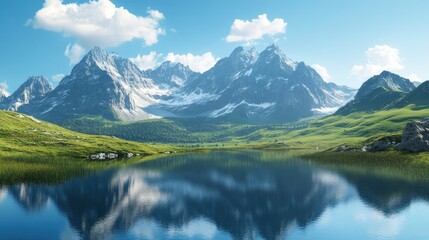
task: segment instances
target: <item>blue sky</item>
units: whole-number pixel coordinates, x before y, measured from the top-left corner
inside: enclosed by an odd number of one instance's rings
[[[179,1],[169,0],[95,0],[88,5],[88,0],[71,1],[67,0],[15,0],[0,2],[0,28],[2,33],[0,40],[0,83],[7,83],[9,92],[13,91],[31,75],[44,75],[55,85],[60,76],[69,74],[74,64],[84,52],[97,45],[134,60],[142,68],[154,67],[165,59],[190,64],[194,70],[203,71],[214,64],[215,60],[227,56],[236,47],[242,45],[262,50],[275,41],[294,61],[303,61],[315,67],[326,80],[359,88],[364,80],[384,69],[390,70],[403,76],[422,81],[429,79],[429,40],[429,1],[411,0],[367,0],[355,1],[333,0],[318,1],[258,0],[183,0]],[[119,22],[126,22],[126,27],[117,26]],[[65,9],[62,16],[57,14]],[[86,25],[79,26],[83,20]],[[100,33],[100,27],[105,33]]]

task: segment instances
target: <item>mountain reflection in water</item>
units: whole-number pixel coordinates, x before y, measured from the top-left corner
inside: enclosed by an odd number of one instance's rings
[[[410,181],[354,172],[327,170],[302,160],[288,158],[281,152],[214,152],[207,154],[198,154],[171,156],[133,166],[110,170],[79,178],[75,178],[57,185],[41,185],[23,184],[0,190],[0,207],[7,193],[29,214],[36,214],[46,208],[51,201],[65,217],[73,230],[77,232],[80,238],[89,239],[127,239],[131,233],[144,239],[186,238],[281,239],[288,238],[288,233],[297,228],[303,230],[319,221],[321,216],[327,209],[359,199],[376,212],[386,216],[400,213],[416,200],[423,200],[426,204],[429,199],[429,185],[423,181]]]

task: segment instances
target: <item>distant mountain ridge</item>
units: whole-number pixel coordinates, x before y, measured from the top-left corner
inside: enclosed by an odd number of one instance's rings
[[[146,76],[154,81],[156,85],[163,89],[179,88],[184,86],[188,81],[191,81],[201,75],[199,73],[193,72],[189,67],[184,65],[180,63],[174,63],[169,61],[165,61],[167,62],[162,63],[159,67],[153,70],[149,70],[145,72]]]
[[[417,88],[415,86],[410,80],[393,73],[386,71],[384,71],[378,75],[374,76],[369,79],[361,86],[356,95],[354,100],[351,101],[337,111],[334,115],[347,115],[356,112],[370,112],[384,109],[393,106],[396,102],[405,97]]]
[[[323,113],[328,109],[335,109],[346,103],[354,94],[354,90],[336,85],[332,83],[326,83],[314,69],[302,62],[298,63],[293,61],[276,45],[271,45],[259,54],[254,49],[246,50],[241,47],[236,48],[229,57],[219,60],[215,66],[185,86],[181,93],[161,102],[157,107],[169,111],[171,116],[180,117],[192,116],[235,119],[263,121],[289,122]],[[154,105],[149,108],[154,109]]]
[[[21,85],[13,94],[9,96],[4,98],[0,103],[0,109],[10,110],[11,111],[18,111],[22,107],[33,102],[43,97],[47,94],[52,91],[52,86],[47,79],[42,76],[33,76],[28,78],[28,80]]]
[[[394,108],[399,108],[404,107],[408,105],[413,104],[418,107],[424,107],[422,106],[428,107],[429,105],[429,81],[426,81],[422,83],[408,94],[398,101],[394,103],[391,107]]]
[[[242,47],[236,48],[229,56],[218,61],[214,67],[202,74],[193,72],[190,68],[179,63],[164,62],[155,70],[142,71],[132,62],[113,53],[109,53],[99,48],[95,48],[88,52],[74,68],[68,76],[64,77],[55,89],[47,91],[20,107],[15,109],[42,119],[55,122],[67,119],[91,115],[113,120],[134,121],[152,118],[173,117],[192,117],[225,118],[242,121],[290,122],[320,114],[326,114],[345,104],[355,93],[353,89],[331,83],[326,83],[314,69],[302,62],[291,61],[277,45],[271,45],[259,54],[255,49],[246,50]]]

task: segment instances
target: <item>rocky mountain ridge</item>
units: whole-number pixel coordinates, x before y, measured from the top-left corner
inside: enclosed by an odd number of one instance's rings
[[[155,70],[142,71],[131,61],[113,53],[109,53],[99,48],[94,48],[74,67],[69,75],[63,78],[56,88],[46,91],[16,108],[10,108],[2,101],[2,108],[26,113],[42,119],[55,122],[67,119],[91,115],[113,120],[133,121],[153,118],[174,117],[192,117],[225,118],[243,121],[289,122],[312,116],[328,114],[346,103],[354,94],[354,90],[346,87],[324,82],[318,73],[305,63],[292,61],[277,45],[271,45],[259,54],[255,49],[246,50],[241,47],[236,48],[229,57],[219,60],[213,68],[202,74],[196,73],[180,63],[165,62]]]

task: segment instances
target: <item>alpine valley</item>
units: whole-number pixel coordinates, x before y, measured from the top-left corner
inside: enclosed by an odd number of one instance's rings
[[[13,94],[2,102],[2,109],[22,112],[47,121],[58,122],[68,119],[89,116],[99,116],[108,120],[133,121],[157,118],[222,118],[240,122],[251,122],[280,123],[293,122],[305,118],[332,113],[351,99],[356,91],[352,89],[325,82],[316,71],[304,63],[292,61],[277,45],[271,45],[259,54],[255,49],[246,50],[241,47],[236,48],[229,56],[218,61],[214,67],[202,74],[193,72],[190,68],[179,63],[165,62],[154,70],[142,71],[131,61],[98,48],[93,48],[53,90],[44,77],[32,77]]]
[[[229,56],[219,60],[214,67],[203,73],[194,72],[186,65],[166,61],[156,68],[143,71],[130,60],[97,47],[88,52],[79,63],[74,66],[70,74],[64,77],[54,89],[43,76],[31,77],[11,95],[2,89],[1,109],[20,112],[61,126],[79,132],[98,135],[106,135],[139,142],[168,143],[196,147],[238,146],[256,148],[260,147],[319,149],[337,148],[350,150],[371,149],[370,144],[381,139],[399,138],[406,124],[413,120],[419,120],[428,115],[429,93],[427,81],[417,86],[408,79],[387,71],[368,79],[358,90],[325,82],[315,70],[303,62],[292,61],[277,45],[271,45],[259,53],[254,49],[236,48]],[[391,149],[396,146],[390,145],[386,149]]]

